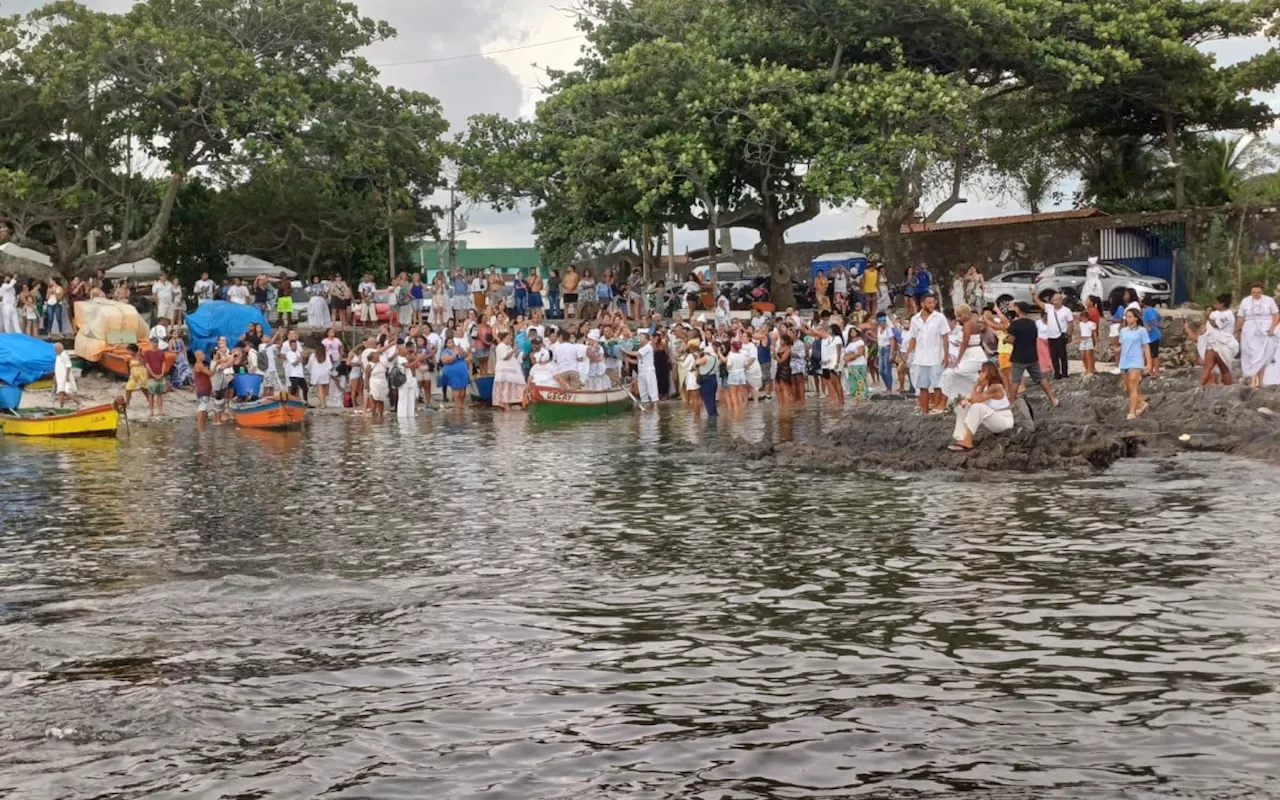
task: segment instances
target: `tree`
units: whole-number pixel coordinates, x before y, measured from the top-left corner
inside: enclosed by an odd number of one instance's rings
[[[1228,130],[1259,132],[1274,123],[1277,114],[1255,93],[1271,91],[1280,79],[1280,51],[1273,47],[1239,63],[1221,68],[1203,45],[1233,37],[1268,36],[1277,10],[1274,0],[1181,0],[1158,5],[1161,16],[1149,25],[1130,31],[1124,42],[1135,64],[1094,87],[1071,92],[1061,103],[1072,129],[1089,133],[1110,150],[1109,141],[1129,150],[1160,147],[1172,166],[1171,206],[1181,208],[1188,204],[1186,185],[1191,154],[1185,149],[1196,144],[1200,134]]]
[[[63,274],[82,273],[149,256],[159,249],[185,179],[202,173],[232,181],[256,164],[285,164],[311,131],[341,117],[343,109],[365,109],[369,96],[393,111],[403,96],[377,97],[376,73],[355,51],[394,33],[387,25],[358,16],[354,5],[336,0],[277,0],[267,3],[232,0],[144,0],[123,14],[102,14],[67,1],[52,3],[13,25],[7,58],[0,60],[0,128],[14,133],[0,140],[0,218],[8,220],[19,243],[47,252]],[[142,220],[136,218],[152,185],[142,177],[149,171],[167,173],[162,201]],[[92,230],[109,232],[119,246],[89,255],[84,244]]]

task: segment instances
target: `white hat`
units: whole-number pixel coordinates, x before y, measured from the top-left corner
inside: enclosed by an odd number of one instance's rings
[[[1096,257],[1089,257],[1087,262],[1091,265],[1097,265],[1098,263],[1098,258]]]
[[[599,330],[592,330],[588,333],[587,338],[592,341],[600,341],[602,337]]]
[[[697,318],[697,322],[701,324],[705,324],[708,320],[707,316],[704,313]]]
[[[648,329],[642,327],[637,330],[637,335],[645,336],[646,338],[650,337],[650,333]]]

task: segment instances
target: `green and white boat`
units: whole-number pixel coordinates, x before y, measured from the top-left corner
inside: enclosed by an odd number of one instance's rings
[[[632,412],[634,405],[628,393],[622,388],[599,391],[577,390],[530,385],[530,402],[527,409],[530,418],[537,422],[559,422],[597,417],[626,415]]]

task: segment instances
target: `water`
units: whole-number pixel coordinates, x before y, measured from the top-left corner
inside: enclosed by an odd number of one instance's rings
[[[717,460],[696,447],[708,434],[676,410],[648,416],[532,431],[520,416],[435,417],[409,429],[344,418],[318,419],[306,433],[288,436],[179,426],[137,429],[128,441],[48,444],[0,440],[0,798],[662,798],[939,797],[964,788],[994,798],[1270,796],[1280,787],[1280,567],[1278,470],[1210,456],[1125,464],[1087,479],[815,476]],[[720,428],[757,437],[777,422],[756,412]],[[802,416],[788,432],[818,435],[834,418]]]

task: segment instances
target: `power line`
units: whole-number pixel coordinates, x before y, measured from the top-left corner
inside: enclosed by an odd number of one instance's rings
[[[583,39],[585,35],[580,34],[555,40],[490,51],[472,53],[454,56],[371,65],[378,69],[410,65],[420,65],[491,56]]]

